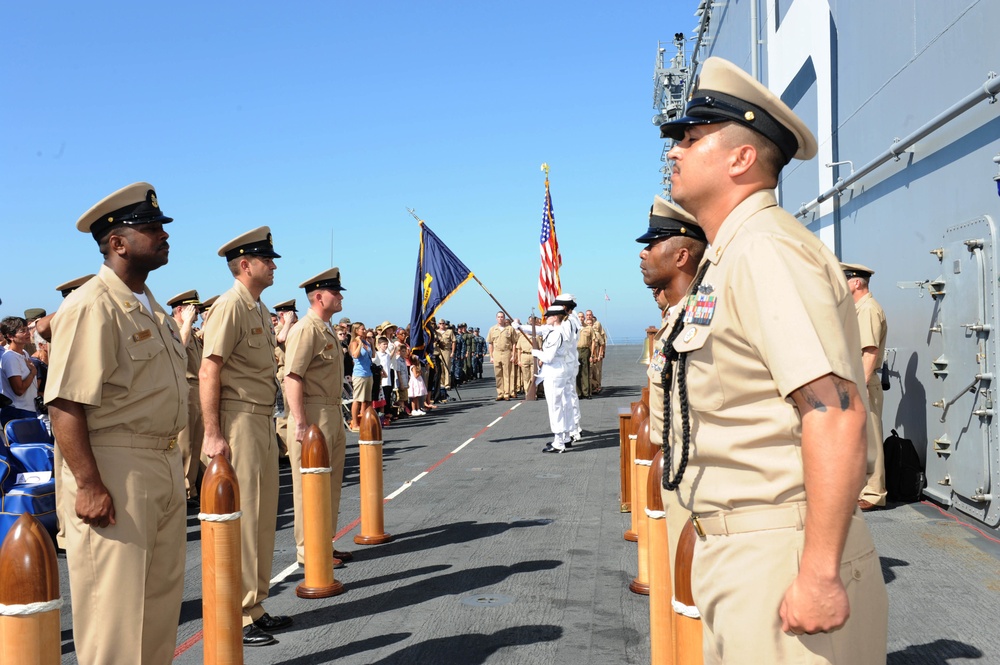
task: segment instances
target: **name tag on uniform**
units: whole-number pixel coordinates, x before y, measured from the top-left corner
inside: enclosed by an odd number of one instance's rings
[[[148,339],[152,338],[152,330],[146,329],[134,334],[132,337],[135,342],[139,342]]]
[[[685,323],[693,323],[699,325],[706,325],[710,323],[714,315],[717,301],[717,297],[713,295],[702,294],[688,296],[683,319]]]
[[[258,335],[263,333],[263,328],[259,327],[258,327],[251,329],[251,334]]]

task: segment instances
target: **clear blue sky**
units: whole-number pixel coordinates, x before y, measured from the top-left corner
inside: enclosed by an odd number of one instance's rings
[[[230,288],[232,280],[216,249],[244,231],[269,224],[280,258],[275,284],[261,296],[268,305],[293,297],[305,302],[298,283],[332,265],[340,266],[346,291],[344,315],[373,325],[386,319],[405,326],[412,302],[418,231],[406,208],[411,206],[514,315],[524,317],[536,303],[544,177],[539,165],[549,163],[557,232],[563,256],[562,286],[603,320],[614,338],[636,337],[659,316],[638,271],[638,244],[653,196],[660,192],[662,143],[652,123],[652,77],[658,40],[669,43],[675,32],[692,33],[696,0],[633,0],[617,3],[567,1],[445,2],[425,0],[409,2],[5,2],[0,10],[0,216],[5,260],[0,271],[0,315],[21,314],[26,307],[58,308],[57,283],[98,270],[102,258],[93,239],[75,230],[75,220],[100,198],[135,180],[154,183],[163,211],[172,217],[170,264],[151,274],[148,284],[160,302],[193,287],[205,298]],[[497,307],[473,281],[442,308],[444,318],[489,327]]]

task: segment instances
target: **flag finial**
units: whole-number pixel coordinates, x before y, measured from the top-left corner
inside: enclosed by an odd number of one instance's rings
[[[540,168],[545,174],[547,179],[549,172],[549,167],[547,163],[542,163]]]

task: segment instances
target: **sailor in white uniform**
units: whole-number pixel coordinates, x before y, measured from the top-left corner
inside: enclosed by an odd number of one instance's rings
[[[551,430],[554,435],[553,442],[542,451],[548,453],[563,453],[570,442],[572,431],[576,425],[570,396],[574,391],[577,366],[572,357],[575,344],[562,325],[568,316],[564,306],[552,305],[545,313],[548,326],[541,349],[532,350],[532,355],[540,360],[542,364],[540,371],[545,393]]]

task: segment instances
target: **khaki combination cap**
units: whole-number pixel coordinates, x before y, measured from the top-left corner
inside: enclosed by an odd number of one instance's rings
[[[273,308],[275,312],[296,311],[296,303],[295,299],[290,299],[279,303],[275,304]]]
[[[120,189],[106,197],[93,206],[77,220],[76,227],[80,232],[89,233],[98,241],[112,229],[125,225],[132,226],[153,223],[165,224],[174,221],[160,210],[155,190],[151,184],[144,182],[137,182]]]
[[[636,242],[647,244],[654,241],[674,236],[690,237],[703,242],[707,243],[707,238],[703,230],[693,216],[672,202],[656,195],[649,216],[649,226],[647,232],[636,239]]]
[[[55,287],[55,290],[59,291],[64,298],[95,276],[94,274],[89,274],[65,282]]]
[[[178,294],[174,296],[167,301],[167,305],[171,307],[191,305],[199,306],[202,305],[196,290],[192,289]]]
[[[202,301],[200,308],[203,312],[209,310],[212,306],[217,301],[220,296],[219,295],[215,295]]]
[[[792,158],[804,160],[812,159],[817,154],[817,141],[806,125],[780,98],[733,63],[718,57],[710,57],[703,64],[683,117],[660,125],[661,138],[682,139],[686,128],[697,125],[734,121],[756,131],[775,143],[788,163]]]
[[[41,318],[45,317],[47,313],[45,309],[41,308],[29,308],[24,311],[24,317],[26,321],[30,321]]]
[[[860,277],[865,279],[869,279],[873,275],[875,271],[861,264],[851,264],[841,263],[840,265],[845,274],[848,279],[855,277]]]
[[[340,279],[340,272],[338,267],[333,267],[322,272],[305,281],[298,286],[304,288],[307,294],[318,289],[326,289],[334,291],[342,291],[347,290],[342,287]]]
[[[218,255],[225,257],[227,262],[242,256],[255,256],[263,258],[281,258],[273,249],[272,235],[268,226],[262,226],[241,235],[222,246],[218,251]]]

